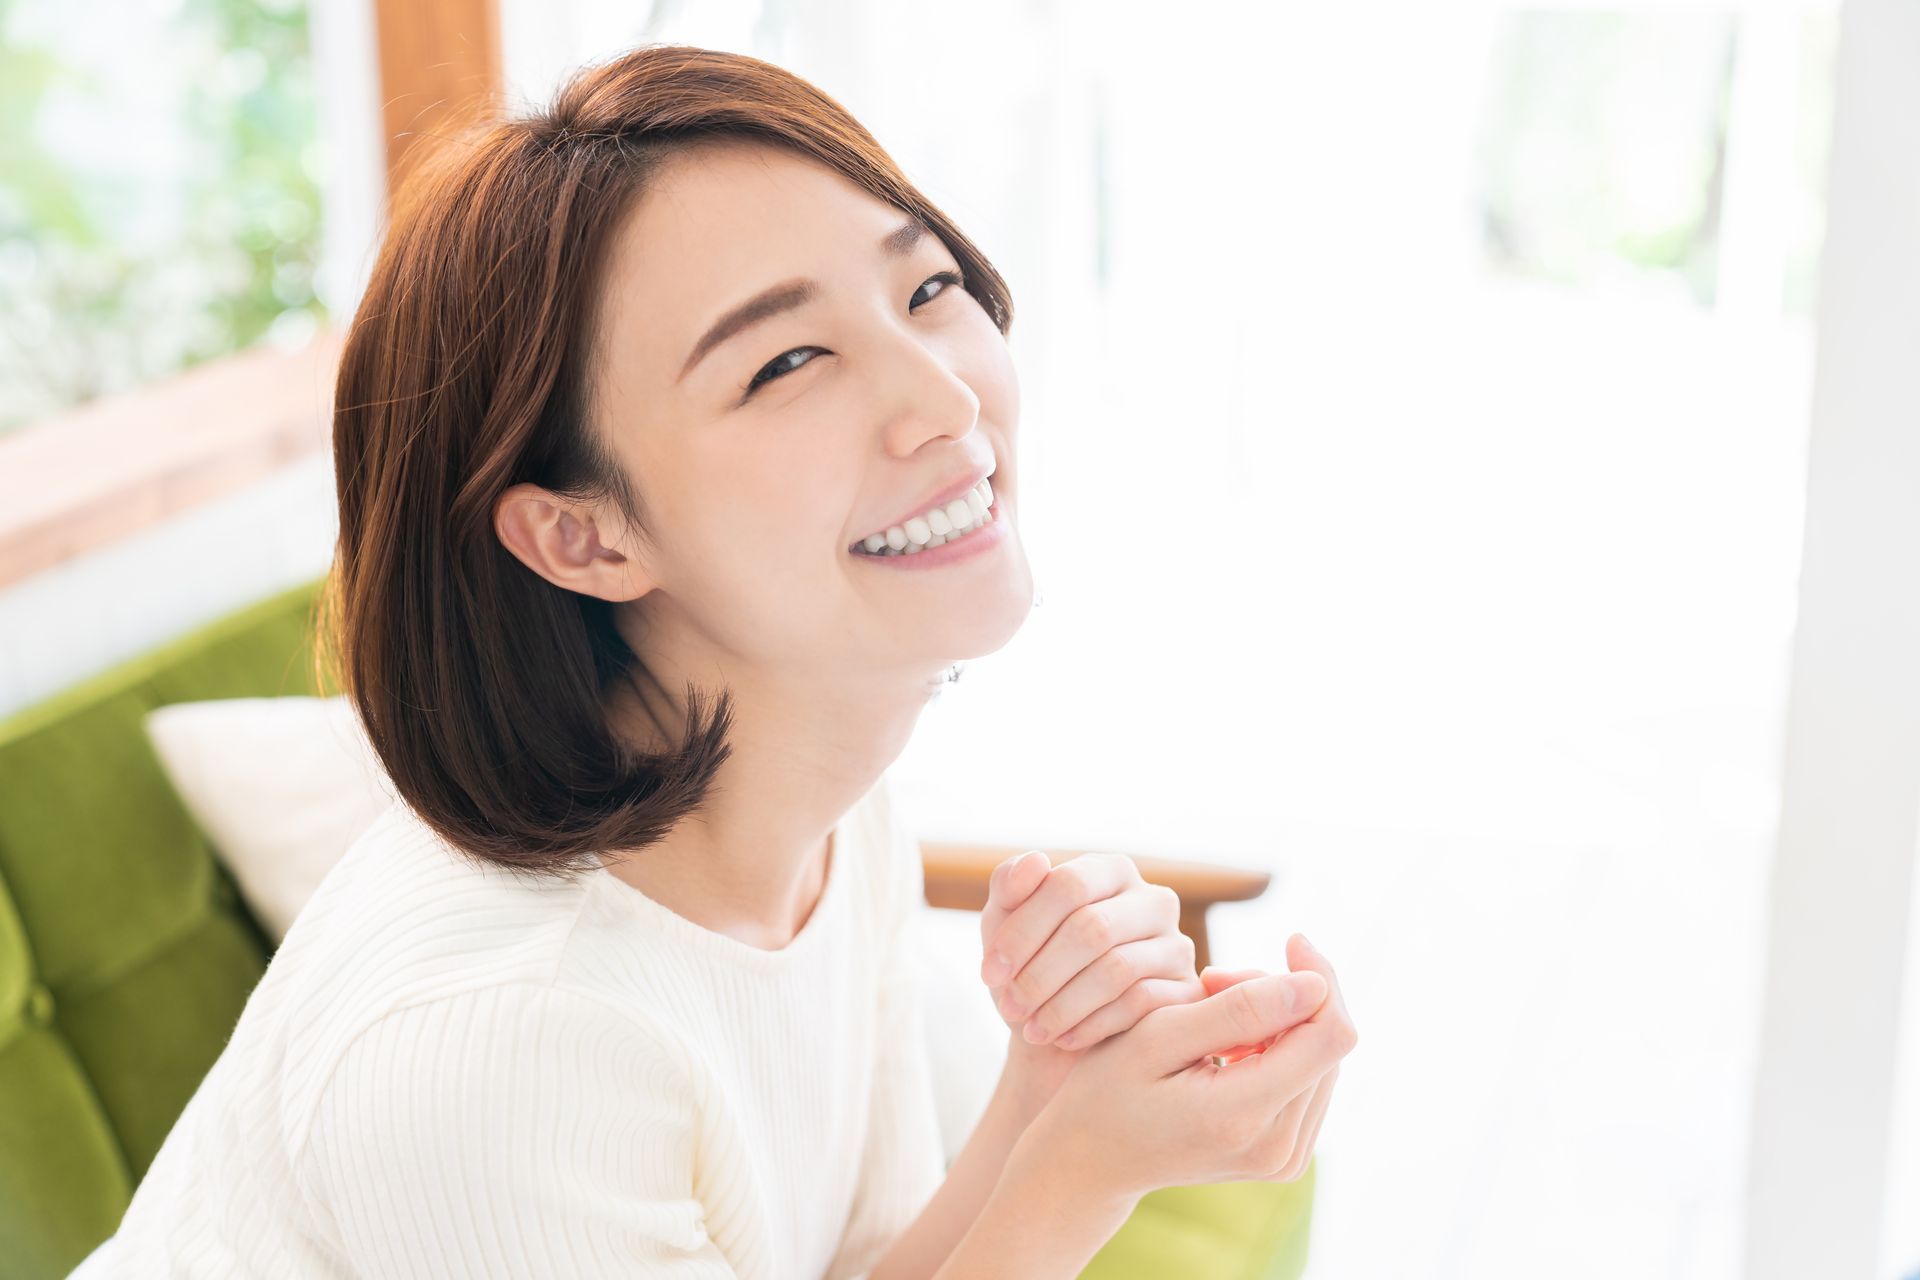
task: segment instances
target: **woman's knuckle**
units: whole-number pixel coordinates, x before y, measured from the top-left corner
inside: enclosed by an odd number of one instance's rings
[[[1092,904],[1080,909],[1076,917],[1076,924],[1081,940],[1092,948],[1105,950],[1112,945],[1113,924],[1110,910],[1101,904]]]
[[[1357,1029],[1351,1021],[1342,1018],[1335,1025],[1335,1043],[1338,1056],[1344,1057],[1352,1053],[1357,1046],[1359,1039]]]
[[[1266,1032],[1263,1019],[1248,984],[1242,983],[1227,989],[1223,994],[1227,1013],[1240,1043],[1254,1043],[1265,1038]]]
[[[1293,1138],[1286,1133],[1282,1125],[1274,1124],[1261,1136],[1257,1144],[1265,1168],[1270,1171],[1285,1167],[1295,1155],[1295,1143]]]
[[[1010,1001],[1030,1010],[1037,1005],[1036,981],[1030,965],[1025,968],[1004,988]]]
[[[1135,1033],[1144,1043],[1157,1043],[1163,1036],[1173,1034],[1172,1025],[1169,1020],[1180,1016],[1173,1012],[1174,1005],[1163,1005],[1149,1009],[1140,1017],[1134,1029]]]
[[[1085,896],[1091,889],[1093,880],[1097,872],[1098,862],[1087,855],[1081,855],[1059,865],[1055,870],[1064,874],[1079,895]]]

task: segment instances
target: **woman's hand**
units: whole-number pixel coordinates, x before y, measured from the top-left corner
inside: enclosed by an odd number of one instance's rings
[[[1131,1030],[1089,1049],[1017,1143],[1009,1161],[1039,1166],[1043,1176],[1067,1179],[1090,1192],[1130,1200],[1161,1187],[1244,1180],[1292,1181],[1305,1172],[1340,1062],[1359,1042],[1330,965],[1296,934],[1287,949],[1301,968],[1283,975],[1246,971],[1209,976],[1207,986],[1219,988],[1195,1003],[1154,1009]],[[1227,1066],[1214,1063],[1215,1056],[1235,1056]]]
[[[1293,1176],[1298,1177],[1310,1159],[1340,1071],[1337,1059],[1307,1094],[1295,1100],[1299,1116],[1283,1115],[1281,1119],[1292,1124],[1295,1135]],[[1327,1019],[1344,1024],[1345,1031],[1353,1031],[1339,986],[1326,959],[1315,951],[1304,935],[1297,934],[1289,939],[1288,958],[1290,969],[1295,973],[1310,969],[1320,973],[1328,983],[1330,996],[1310,1020]],[[1201,971],[1200,978],[1209,996],[1250,979],[1269,976],[1260,969],[1224,970],[1211,966]],[[1237,1045],[1218,1054],[1228,1064],[1272,1048],[1278,1036],[1254,1045]]]
[[[1129,1029],[1152,1009],[1199,1000],[1208,993],[1194,971],[1193,942],[1178,930],[1180,901],[1173,889],[1144,882],[1130,857],[1088,852],[1054,867],[1044,850],[1030,850],[997,866],[989,882],[989,900],[982,913],[983,977],[1012,1033],[1005,1078],[1034,1111],[1047,1103],[1087,1048]],[[1004,967],[995,967],[996,954],[1004,958]]]

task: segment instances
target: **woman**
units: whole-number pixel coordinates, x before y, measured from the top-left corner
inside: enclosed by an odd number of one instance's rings
[[[983,973],[1015,1033],[999,1088],[952,1169],[942,1169],[906,925],[922,891],[915,841],[890,808],[882,774],[957,663],[1005,645],[1032,606],[1032,579],[1015,526],[1017,385],[1005,342],[1012,311],[1003,279],[838,104],[779,68],[741,55],[654,45],[574,76],[544,113],[481,126],[444,147],[402,194],[341,359],[333,425],[341,529],[324,618],[327,650],[402,800],[349,850],[288,933],[221,1057],[168,1137],[119,1228],[81,1274],[880,1277],[1076,1273],[1147,1189],[1213,1178],[1300,1175],[1351,1031],[1325,964],[1294,939],[1291,975],[1195,975],[1174,899],[1117,857],[1016,860],[996,871],[982,938],[1007,964]]]

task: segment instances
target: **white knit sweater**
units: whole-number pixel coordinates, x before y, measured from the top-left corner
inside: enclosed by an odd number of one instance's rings
[[[835,828],[824,893],[799,935],[779,952],[757,948],[691,923],[600,867],[576,884],[537,882],[465,861],[398,803],[349,848],[289,930],[216,1061],[147,1170],[115,1235],[88,1257],[73,1277],[513,1277],[850,1278],[863,1276],[941,1184],[944,1167],[918,995],[921,970],[904,930],[923,894],[918,846],[896,819],[884,778]]]

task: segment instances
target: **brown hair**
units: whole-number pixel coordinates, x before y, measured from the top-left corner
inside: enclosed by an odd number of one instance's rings
[[[610,500],[645,538],[642,506],[591,427],[591,390],[600,279],[612,233],[666,158],[708,140],[741,139],[785,148],[825,165],[931,228],[961,263],[966,286],[1005,336],[1013,318],[1007,285],[992,265],[838,102],[789,72],[752,56],[656,43],[572,75],[545,109],[524,117],[487,119],[458,133],[425,160],[394,197],[388,230],[342,351],[332,416],[339,536],[319,610],[319,664],[336,674],[402,800],[459,851],[516,872],[563,876],[592,869],[596,853],[653,844],[701,805],[728,748],[732,695],[723,689],[704,717],[701,692],[689,683],[685,734],[677,748],[650,755],[614,734],[604,709],[612,683],[644,674],[614,625],[612,603],[554,586],[502,546],[493,527],[494,502],[512,484],[531,481],[577,501]]]

